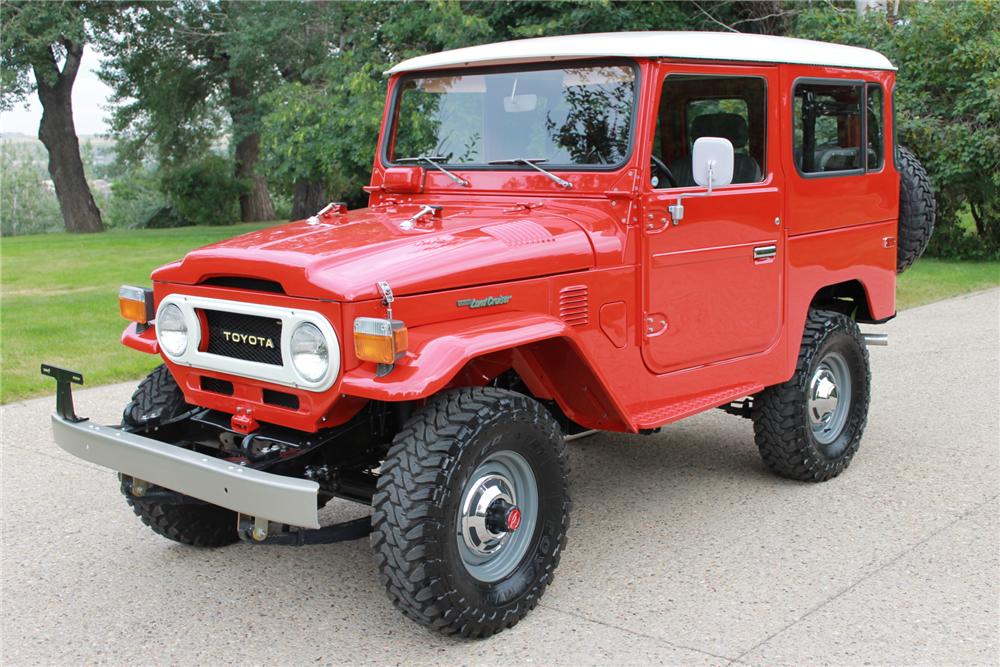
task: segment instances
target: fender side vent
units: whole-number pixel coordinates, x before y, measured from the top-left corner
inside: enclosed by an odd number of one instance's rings
[[[579,326],[586,325],[589,321],[589,304],[588,287],[584,285],[567,286],[560,291],[559,304],[559,314],[562,319],[572,326]]]

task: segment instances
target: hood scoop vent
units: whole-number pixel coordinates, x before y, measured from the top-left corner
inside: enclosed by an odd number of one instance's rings
[[[589,297],[587,285],[575,285],[563,288],[560,292],[559,299],[559,309],[560,317],[571,326],[583,326],[589,322]]]
[[[489,226],[482,228],[483,232],[510,247],[520,247],[537,244],[554,242],[554,237],[546,228],[539,224],[529,220],[518,220]]]

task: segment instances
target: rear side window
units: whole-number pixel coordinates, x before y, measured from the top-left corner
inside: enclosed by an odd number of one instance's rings
[[[793,105],[793,154],[798,170],[804,174],[816,174],[838,172],[855,172],[863,169],[862,136],[862,108],[863,86],[859,84],[806,83],[795,86]]]
[[[845,175],[880,170],[883,166],[886,139],[884,132],[885,108],[883,91],[880,84],[874,83],[805,82],[795,85],[793,100],[793,158],[800,173],[804,175]]]
[[[866,127],[867,137],[867,157],[866,170],[871,171],[877,171],[881,169],[883,164],[884,148],[884,107],[882,87],[878,84],[868,84],[866,101],[867,113]]]

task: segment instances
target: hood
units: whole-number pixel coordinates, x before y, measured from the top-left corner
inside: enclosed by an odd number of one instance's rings
[[[255,278],[276,281],[291,296],[349,301],[378,297],[376,281],[386,280],[397,295],[443,290],[588,269],[594,266],[594,252],[588,235],[574,222],[552,211],[530,210],[502,205],[475,208],[445,207],[439,220],[427,215],[409,231],[399,226],[420,210],[420,205],[409,204],[357,210],[311,222],[301,221],[246,234],[190,252],[182,260],[155,270],[153,280],[194,285],[212,278]]]

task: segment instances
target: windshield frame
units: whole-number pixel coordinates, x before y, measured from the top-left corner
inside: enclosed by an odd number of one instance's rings
[[[591,164],[583,165],[540,163],[545,170],[561,172],[613,172],[623,169],[633,158],[636,145],[637,122],[642,88],[641,68],[636,60],[623,57],[594,59],[574,59],[493,66],[452,68],[436,70],[424,70],[408,72],[399,76],[394,83],[379,153],[379,160],[385,168],[408,166],[414,166],[411,161],[397,162],[391,161],[388,156],[390,146],[395,143],[398,120],[399,101],[405,84],[408,80],[440,76],[476,75],[517,72],[540,71],[582,67],[623,66],[631,68],[633,72],[633,97],[629,122],[629,139],[624,157],[614,164]],[[536,171],[524,164],[501,165],[483,163],[471,164],[440,162],[441,165],[453,171],[518,171]]]

